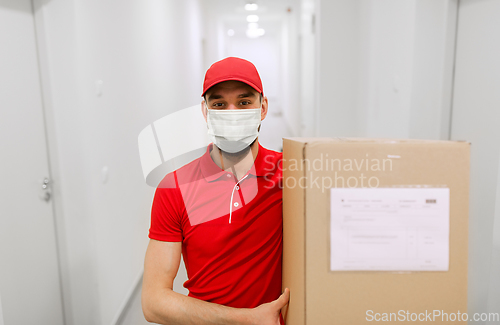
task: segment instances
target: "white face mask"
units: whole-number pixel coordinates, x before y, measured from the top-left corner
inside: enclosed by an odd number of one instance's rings
[[[240,152],[249,146],[257,137],[259,133],[258,129],[261,122],[261,108],[249,109],[221,110],[207,108],[207,116],[208,134],[215,145],[223,151],[230,153]]]

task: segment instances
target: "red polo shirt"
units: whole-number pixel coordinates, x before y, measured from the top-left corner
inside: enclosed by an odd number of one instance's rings
[[[252,308],[276,299],[281,295],[282,245],[282,175],[281,162],[282,154],[265,148],[259,144],[258,154],[251,169],[239,182],[231,172],[224,171],[215,164],[210,155],[211,143],[203,156],[167,175],[162,181],[156,190],[153,202],[149,238],[162,241],[182,241],[182,252],[187,271],[188,279],[183,286],[189,290],[189,296],[207,301],[238,308]]]

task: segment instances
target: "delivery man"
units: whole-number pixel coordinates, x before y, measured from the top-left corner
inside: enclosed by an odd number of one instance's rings
[[[282,154],[262,147],[257,140],[261,121],[267,116],[268,100],[264,95],[260,77],[254,65],[248,61],[239,58],[229,57],[213,64],[206,72],[203,88],[201,109],[207,123],[208,133],[212,140],[204,155],[166,176],[156,190],[151,211],[150,241],[146,252],[142,293],[142,308],[147,321],[162,324],[232,324],[278,325],[283,323],[280,311],[289,301],[289,290],[281,291],[282,249],[282,175],[281,164]],[[182,253],[189,279],[183,284],[189,291],[189,296],[173,292],[173,281],[177,273]]]

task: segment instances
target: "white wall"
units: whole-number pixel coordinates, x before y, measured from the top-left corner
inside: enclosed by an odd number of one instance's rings
[[[358,117],[364,121],[366,126],[361,128],[368,136],[383,137],[392,137],[405,138],[409,137],[410,108],[412,92],[413,66],[415,42],[414,38],[416,21],[415,14],[415,1],[406,1],[391,0],[369,3],[368,24],[362,25],[368,35],[368,49],[360,54],[364,59],[368,58],[368,69],[360,71],[358,75],[362,83],[366,81],[366,85],[360,88],[357,96],[362,100],[366,100],[359,108],[362,114]]]
[[[378,1],[358,0],[331,1],[320,0],[318,13],[320,30],[319,41],[319,136],[355,136],[446,139],[448,135],[454,44],[455,16],[456,2],[447,0],[382,0]]]
[[[282,45],[281,62],[281,75],[283,115],[284,120],[288,127],[292,136],[299,136],[301,132],[300,110],[302,110],[300,96],[300,60],[299,36],[300,30],[300,4],[290,0],[290,11],[285,14],[283,18],[281,47]]]
[[[40,41],[45,103],[48,113],[49,142],[53,167],[58,231],[61,237],[61,249],[63,253],[63,280],[68,324],[110,324],[115,321],[128,295],[141,275],[147,241],[151,203],[154,190],[145,184],[138,156],[137,137],[142,128],[167,114],[198,103],[202,85],[201,13],[198,0],[176,1],[134,1],[40,0],[35,2],[37,26]],[[96,83],[102,80],[102,96],[96,95]],[[108,168],[107,182],[103,180],[102,170]]]
[[[413,70],[410,109],[409,137],[427,139],[449,139],[452,96],[453,75],[455,52],[456,27],[458,0],[417,0],[415,4],[415,18],[413,64]]]
[[[335,1],[319,0],[317,11],[317,42],[319,42],[318,64],[319,68],[317,105],[318,113],[317,136],[354,136],[359,134],[358,101],[357,97],[360,54],[360,24],[361,14],[360,10],[361,0],[341,0]]]
[[[317,101],[316,97],[317,91],[317,87],[316,83],[318,74],[318,70],[316,57],[318,52],[318,43],[316,38],[317,30],[317,25],[316,18],[318,15],[316,11],[317,7],[316,0],[301,0],[300,6],[299,49],[299,62],[300,66],[299,83],[299,104],[297,108],[300,121],[300,132],[296,135],[305,136],[315,136],[318,131],[316,127],[318,122],[317,109]]]

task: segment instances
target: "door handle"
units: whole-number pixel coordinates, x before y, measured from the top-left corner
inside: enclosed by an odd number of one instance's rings
[[[42,190],[39,196],[40,198],[41,199],[47,202],[49,201],[51,197],[50,180],[46,177],[45,177],[42,182]]]

